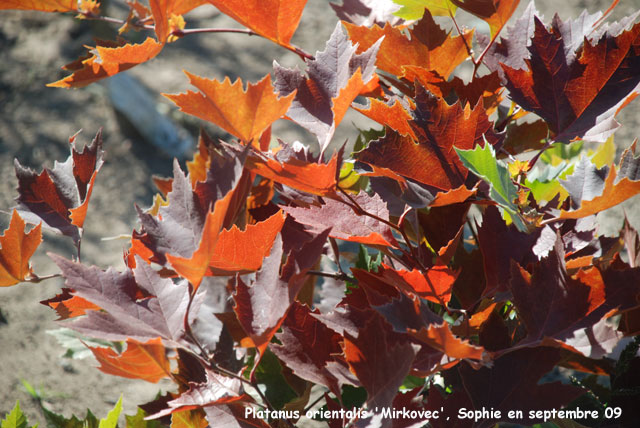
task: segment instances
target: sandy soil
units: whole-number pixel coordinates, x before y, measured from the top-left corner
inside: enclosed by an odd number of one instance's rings
[[[46,83],[56,80],[65,74],[58,68],[83,53],[82,44],[91,44],[92,37],[112,37],[111,30],[103,25],[76,20],[69,16],[33,12],[1,11],[0,17],[0,209],[7,211],[14,203],[16,181],[13,169],[13,158],[38,170],[43,164],[52,168],[54,160],[64,160],[69,155],[67,138],[83,128],[80,141],[89,141],[100,127],[104,127],[106,162],[98,178],[91,202],[82,247],[83,261],[101,266],[123,267],[122,252],[127,245],[125,241],[100,239],[130,233],[137,225],[134,204],[149,206],[155,190],[150,180],[151,174],[170,175],[171,159],[143,140],[114,112],[103,85],[70,91],[45,87]],[[26,392],[20,381],[25,380],[39,389],[47,406],[58,413],[83,415],[89,407],[100,417],[124,394],[125,410],[130,414],[135,412],[135,406],[152,399],[159,388],[166,390],[170,384],[153,385],[102,374],[90,359],[74,360],[60,357],[64,350],[47,331],[58,328],[55,313],[37,302],[54,296],[63,284],[60,279],[36,284],[25,284],[0,290],[0,415],[9,411],[18,399],[32,423],[44,422],[36,404]],[[181,69],[210,78],[235,77],[255,81],[270,72],[273,59],[286,66],[301,64],[296,56],[257,37],[218,34],[190,36],[166,48],[158,58],[131,71],[158,98],[158,102],[169,108],[171,102],[158,96],[160,92],[176,93],[186,90],[189,84]],[[337,21],[326,0],[310,0],[294,42],[311,53],[322,49]],[[70,258],[74,250],[69,241],[47,234],[44,243],[32,261],[38,275],[53,274],[56,270],[46,255],[49,250]],[[549,20],[551,7],[560,7],[560,17],[577,16],[576,11],[586,7],[592,12],[610,2],[567,0],[561,2],[547,0],[536,3]],[[201,7],[187,25],[195,27],[227,27],[236,25],[211,7]],[[626,125],[616,137],[622,146],[630,144],[640,113],[637,100],[620,118]],[[279,123],[273,133],[286,140],[312,141],[313,137],[290,125]],[[355,135],[351,122],[366,125],[356,114],[350,114],[343,123],[334,140],[342,141]],[[172,116],[195,136],[202,123],[173,111]],[[640,8],[640,0],[622,0],[615,15],[619,18]],[[111,0],[108,14],[123,17],[122,2]],[[0,226],[7,227],[8,216],[0,215]],[[218,129],[206,126],[212,134],[223,136]]]

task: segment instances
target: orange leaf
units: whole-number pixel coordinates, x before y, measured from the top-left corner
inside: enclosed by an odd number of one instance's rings
[[[490,1],[484,0],[451,0],[453,4],[474,15],[482,19],[488,23],[490,28],[492,39],[495,39],[504,26],[515,11],[519,4],[519,0],[494,0]]]
[[[116,353],[112,348],[95,348],[89,347],[98,361],[102,365],[98,368],[105,373],[118,376],[135,379],[142,379],[149,382],[156,383],[161,379],[170,376],[170,365],[165,353],[165,349],[160,338],[156,338],[143,343],[130,339],[127,340],[127,350],[121,354]]]
[[[48,306],[55,310],[59,316],[58,320],[62,320],[84,315],[87,310],[100,310],[100,307],[78,296],[71,294],[71,290],[67,288],[63,288],[62,293],[61,293],[50,299],[42,301],[40,303]]]
[[[204,415],[203,409],[193,409],[191,410],[183,410],[172,413],[171,418],[171,428],[205,428],[209,425]]]
[[[459,187],[445,192],[437,192],[435,199],[428,205],[431,207],[438,207],[450,205],[463,202],[472,196],[476,194],[477,190],[476,188],[469,190],[464,184]]]
[[[81,61],[78,67],[72,74],[60,80],[46,85],[51,87],[74,88],[84,87],[94,82],[111,76],[154,58],[162,49],[163,45],[150,37],[140,44],[128,44],[118,47],[109,47],[99,46],[90,49],[91,56]]]
[[[194,287],[194,291],[198,288],[203,278],[206,274],[209,263],[215,251],[216,244],[219,238],[226,214],[233,196],[234,192],[230,191],[224,197],[215,202],[214,209],[207,214],[199,246],[189,259],[169,254],[166,255],[167,259],[178,274],[188,280]]]
[[[334,116],[334,126],[337,127],[341,121],[353,101],[360,93],[365,86],[365,84],[362,79],[362,74],[359,67],[358,69],[349,79],[345,87],[340,90],[337,97],[332,98],[332,109]]]
[[[387,265],[382,264],[378,274],[379,278],[385,282],[405,292],[417,295],[427,300],[440,304],[450,302],[452,289],[459,272],[455,272],[444,266],[434,266],[423,273],[416,269],[411,271],[401,270],[395,270]]]
[[[39,245],[42,241],[41,224],[37,226],[28,233],[24,234],[25,223],[14,208],[9,227],[0,238],[0,286],[10,286],[18,283],[24,280],[31,271],[29,264],[29,260]]]
[[[289,42],[298,25],[307,0],[207,0],[222,12],[260,35],[281,45],[289,47]]]
[[[388,22],[383,29],[376,25],[371,28],[363,27],[344,22],[346,28],[353,43],[358,43],[358,53],[365,51],[382,37],[384,37],[376,58],[377,67],[399,77],[405,77],[403,66],[418,66],[435,72],[446,79],[457,66],[469,56],[464,42],[470,43],[474,32],[467,32],[462,36],[451,36],[440,28],[426,10],[424,17],[409,31],[410,38],[406,36],[402,28],[391,26]]]
[[[7,9],[33,10],[49,12],[61,12],[78,11],[78,0],[0,0],[0,10]]]
[[[284,116],[295,96],[295,92],[285,97],[279,97],[274,93],[269,74],[256,84],[248,83],[248,88],[244,91],[242,82],[239,78],[232,84],[228,77],[222,82],[207,79],[185,72],[189,78],[191,84],[200,90],[200,93],[189,91],[183,94],[164,94],[170,99],[184,112],[214,123],[233,135],[246,142],[258,137],[276,120]]]
[[[269,253],[276,236],[281,230],[286,217],[280,211],[266,220],[254,225],[248,225],[243,232],[235,225],[229,230],[223,230],[219,236],[208,266],[214,275],[228,275],[238,273],[245,273],[259,269],[263,260]]]
[[[443,322],[443,325],[431,325],[427,328],[424,327],[418,331],[410,331],[410,335],[422,342],[442,352],[451,358],[458,359],[465,359],[482,360],[483,356],[484,348],[470,344],[467,340],[460,339],[454,336],[451,331],[448,324]]]
[[[601,195],[596,197],[591,200],[582,201],[580,208],[576,210],[570,211],[562,210],[558,218],[565,219],[576,219],[586,217],[590,215],[598,213],[614,206],[640,193],[640,181],[632,181],[625,177],[616,183],[616,178],[617,174],[616,169],[612,167],[610,172],[605,181],[603,191]]]
[[[255,155],[250,155],[247,159],[246,168],[255,173],[279,183],[286,185],[305,192],[322,196],[331,195],[335,193],[336,185],[336,179],[338,171],[338,157],[336,153],[332,158],[328,164],[313,163],[309,163],[293,158],[283,164],[274,159],[260,157]]]
[[[379,123],[387,126],[404,136],[409,136],[414,139],[418,139],[408,123],[413,119],[407,111],[397,99],[392,105],[389,105],[380,100],[370,98],[370,104],[368,108],[356,108],[354,109],[371,119]]]

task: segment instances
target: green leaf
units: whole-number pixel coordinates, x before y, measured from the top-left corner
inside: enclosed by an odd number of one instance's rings
[[[377,272],[379,267],[382,262],[382,253],[378,252],[374,258],[369,253],[368,248],[362,245],[360,245],[358,256],[358,259],[356,263],[356,267],[362,269],[372,272]]]
[[[120,343],[116,343],[104,340],[88,337],[68,328],[58,328],[60,329],[49,330],[45,332],[55,337],[58,342],[67,351],[62,355],[64,358],[81,359],[94,356],[88,346],[96,347],[110,347],[119,352],[123,351]]]
[[[264,392],[267,398],[274,408],[278,410],[282,409],[284,405],[296,398],[297,395],[287,382],[282,373],[282,367],[277,357],[268,348],[255,372],[256,379],[261,386],[264,386]]]
[[[572,160],[577,157],[582,153],[583,141],[578,141],[569,144],[563,143],[556,143],[549,148],[541,155],[540,160],[549,165],[556,166],[564,160]]]
[[[27,428],[27,418],[22,412],[19,405],[19,401],[17,401],[12,411],[8,414],[7,414],[5,418],[2,422],[2,428]]]
[[[484,147],[478,146],[470,150],[463,150],[455,149],[465,167],[489,184],[491,189],[490,194],[491,198],[500,205],[519,230],[526,231],[527,229],[523,222],[518,215],[518,209],[514,201],[517,200],[518,194],[517,188],[512,181],[508,168],[501,160],[497,160],[493,148],[489,143],[485,142]]]
[[[406,20],[417,20],[422,18],[425,9],[428,9],[433,16],[449,16],[450,14],[455,15],[457,8],[450,0],[392,0],[397,4],[402,6],[402,8],[393,14]]]
[[[125,415],[126,424],[126,428],[161,428],[162,424],[157,420],[147,420],[143,419],[148,415],[143,409],[139,408],[138,407],[136,415]]]
[[[106,418],[100,420],[99,428],[117,428],[118,421],[122,408],[122,394],[115,406],[108,414]]]

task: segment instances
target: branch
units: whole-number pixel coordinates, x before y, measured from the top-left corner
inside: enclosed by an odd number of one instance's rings
[[[39,283],[42,281],[55,278],[61,278],[63,274],[59,273],[42,276],[39,276],[34,273],[32,273],[29,277],[25,278],[23,282],[35,283]]]

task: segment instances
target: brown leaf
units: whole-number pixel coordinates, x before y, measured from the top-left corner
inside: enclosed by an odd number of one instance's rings
[[[191,84],[198,88],[200,92],[189,91],[183,94],[164,95],[170,99],[184,112],[214,123],[243,141],[248,142],[259,136],[275,121],[285,115],[295,95],[295,91],[282,97],[274,93],[269,74],[256,84],[249,83],[247,89],[243,89],[243,83],[239,78],[232,84],[227,76],[224,81],[210,80],[185,72],[189,78]]]
[[[27,233],[24,232],[25,223],[14,208],[9,227],[3,233],[0,237],[0,287],[10,286],[18,283],[26,279],[28,275],[32,273],[29,260],[39,245],[42,241],[41,224],[40,224]]]
[[[529,48],[531,59],[524,60],[528,69],[516,69],[503,65],[511,98],[527,110],[535,112],[547,122],[556,141],[567,142],[580,138],[603,142],[614,132],[618,125],[614,118],[617,113],[638,90],[640,82],[640,64],[637,60],[637,50],[640,45],[640,24],[636,24],[629,30],[615,36],[607,32],[598,41],[581,40],[583,46],[574,46],[563,35],[562,22],[556,19],[548,30],[541,21],[535,18],[535,33]]]
[[[46,168],[39,174],[28,168],[22,167],[18,161],[14,161],[18,183],[18,210],[29,223],[43,223],[44,227],[54,230],[79,241],[96,175],[103,163],[102,140],[102,134],[99,130],[92,143],[84,148],[81,153],[76,150],[74,137],[70,140],[71,146],[71,154],[64,163],[56,162],[53,170]]]
[[[447,191],[462,186],[469,172],[461,162],[454,148],[468,150],[486,141],[493,145],[499,141],[499,136],[495,133],[482,105],[478,104],[472,109],[468,104],[463,107],[459,102],[451,106],[444,100],[435,96],[420,88],[416,96],[415,119],[411,123],[413,130],[418,136],[417,144],[413,139],[390,131],[383,138],[371,142],[367,148],[356,155],[358,160],[376,167],[386,168],[405,177],[413,179],[421,183]]]

